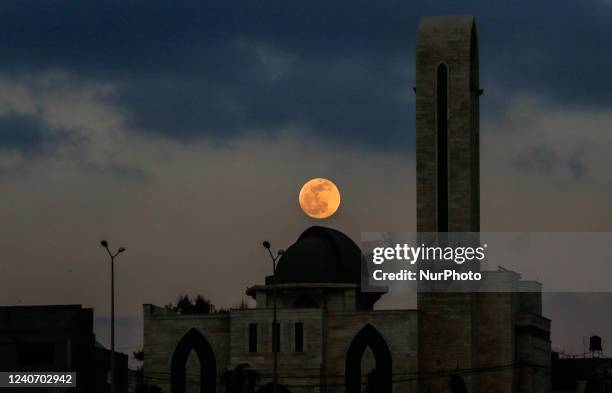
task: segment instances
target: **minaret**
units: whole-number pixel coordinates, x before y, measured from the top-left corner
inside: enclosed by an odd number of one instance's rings
[[[474,18],[470,16],[448,16],[444,17],[425,17],[421,19],[417,40],[416,65],[416,126],[417,160],[417,226],[419,232],[478,232],[480,228],[479,205],[479,102],[478,51]]]
[[[442,17],[425,17],[421,19],[417,40],[416,65],[416,137],[417,159],[417,227],[419,232],[478,232],[480,228],[479,201],[479,103],[478,52],[474,18],[470,16],[446,16]],[[418,308],[422,312],[419,355],[421,375],[436,372],[453,373],[451,370],[477,368],[477,343],[478,327],[476,295],[472,293],[445,293],[421,292],[418,296]],[[443,378],[426,378],[420,385],[423,392],[440,392],[449,390],[449,377]],[[468,392],[478,392],[477,378],[467,374],[455,378],[455,383],[465,383]]]

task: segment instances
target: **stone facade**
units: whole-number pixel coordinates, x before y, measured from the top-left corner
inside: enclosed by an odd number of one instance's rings
[[[441,144],[437,137],[439,126],[445,126],[447,167],[442,169],[447,173],[448,223],[447,232],[478,232],[480,228],[479,205],[479,109],[478,54],[476,31],[473,17],[463,16],[427,17],[421,19],[417,40],[416,59],[416,133],[417,155],[417,228],[419,232],[432,232],[443,231],[438,204],[438,189],[441,185],[438,179],[438,151]],[[446,67],[446,98],[445,125],[438,112],[439,82],[438,67]]]
[[[349,305],[327,309],[319,307],[311,308],[284,308],[296,300],[296,288],[285,287],[277,288],[278,304],[277,319],[280,324],[280,350],[278,356],[278,383],[293,392],[313,392],[315,386],[327,386],[327,392],[345,392],[347,357],[352,345],[357,345],[362,331],[374,331],[382,337],[391,359],[390,369],[391,375],[415,376],[418,370],[418,313],[413,310],[393,310],[387,311],[359,310]],[[227,314],[207,315],[181,315],[153,305],[144,305],[144,329],[145,380],[159,386],[166,392],[172,392],[171,384],[172,364],[175,351],[180,342],[187,333],[195,329],[205,337],[214,353],[216,373],[215,378],[216,392],[225,391],[223,376],[226,371],[235,369],[238,365],[246,363],[261,376],[256,386],[263,387],[272,381],[272,308],[262,308],[232,310]],[[310,288],[309,292],[320,293],[326,291],[330,302],[337,305],[345,303],[346,292],[355,291],[356,285],[335,287],[328,285],[321,288]],[[357,353],[362,375],[377,366],[378,347],[366,339],[365,343],[373,353]],[[187,379],[185,392],[200,392],[199,363],[188,359],[186,371]],[[249,327],[252,323],[257,326],[257,349],[254,353],[249,350]],[[400,382],[392,386],[392,392],[414,391],[414,381]],[[295,346],[296,322],[303,325],[303,348],[298,352]],[[254,288],[258,301],[272,289],[267,285]],[[299,294],[304,295],[304,288],[300,288]],[[365,377],[359,382],[365,385]]]

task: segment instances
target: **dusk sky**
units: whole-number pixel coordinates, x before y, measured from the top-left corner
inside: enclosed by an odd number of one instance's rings
[[[426,15],[474,14],[479,36],[481,87],[481,209],[482,231],[612,231],[612,72],[612,1],[338,1],[234,1],[230,2],[168,1],[65,2],[33,0],[0,2],[0,251],[0,304],[9,305],[76,303],[95,308],[97,336],[106,345],[109,334],[109,263],[99,241],[107,238],[113,247],[126,246],[116,265],[118,349],[129,353],[142,345],[142,303],[167,304],[181,294],[203,294],[221,308],[239,304],[247,286],[262,283],[272,266],[260,242],[268,238],[275,248],[289,246],[307,226],[318,224],[337,228],[358,241],[362,231],[415,231],[415,41],[419,17]],[[583,337],[598,332],[612,351],[612,295],[548,295],[544,300],[545,315],[552,320],[553,349],[582,352]],[[329,177],[340,189],[343,201],[337,214],[327,221],[315,221],[301,212],[296,196],[304,182],[315,177]]]

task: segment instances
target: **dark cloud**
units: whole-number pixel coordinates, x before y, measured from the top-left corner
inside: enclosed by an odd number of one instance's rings
[[[153,77],[125,85],[114,98],[114,104],[123,109],[130,127],[138,130],[163,134],[186,140],[201,136],[216,138],[236,137],[250,131],[270,135],[285,127],[297,128],[339,143],[347,144],[368,142],[372,147],[389,147],[394,143],[404,146],[410,139],[414,113],[411,97],[399,97],[395,86],[404,76],[378,72],[369,64],[331,64],[327,67],[307,60],[300,60],[281,76],[270,76],[270,71],[253,59],[248,59],[243,55],[241,63],[246,67],[230,75],[220,69],[213,73],[216,77],[204,75],[188,79],[172,77],[168,79]]]
[[[504,111],[505,99],[518,92],[546,97],[563,106],[594,106],[610,104],[612,52],[605,50],[602,38],[612,34],[612,25],[608,23],[611,7],[603,2],[549,1],[490,2],[486,1],[453,2],[345,1],[326,2],[242,1],[218,3],[188,1],[82,2],[21,1],[5,1],[0,7],[0,56],[4,72],[20,72],[44,69],[64,69],[83,77],[111,81],[118,87],[112,100],[124,113],[131,128],[186,141],[201,137],[216,138],[236,137],[246,132],[269,133],[285,127],[298,127],[316,136],[337,142],[387,148],[410,146],[414,138],[413,57],[418,19],[421,15],[468,13],[476,15],[480,36],[483,88],[502,94],[483,97],[483,114]]]
[[[0,151],[16,151],[27,156],[44,153],[57,146],[57,144],[69,137],[68,131],[51,127],[37,115],[10,112],[0,116]]]

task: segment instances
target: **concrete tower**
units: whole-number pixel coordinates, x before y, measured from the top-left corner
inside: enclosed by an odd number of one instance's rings
[[[419,232],[478,232],[480,228],[479,199],[479,106],[478,51],[474,18],[469,16],[422,17],[418,32],[416,59],[416,130],[417,164],[417,227]],[[449,373],[453,370],[476,368],[478,361],[478,303],[476,294],[421,292],[418,297],[418,308],[422,313],[419,358],[419,372],[425,376],[431,373]],[[449,378],[426,378],[421,385],[421,392],[443,392],[449,389]],[[469,392],[478,392],[478,378],[466,373],[453,378],[455,389],[463,390],[463,384]]]
[[[480,228],[479,203],[479,102],[478,51],[474,18],[470,16],[446,16],[442,17],[425,17],[421,19],[417,40],[416,67],[416,128],[417,150],[417,215],[419,232],[478,232]]]

